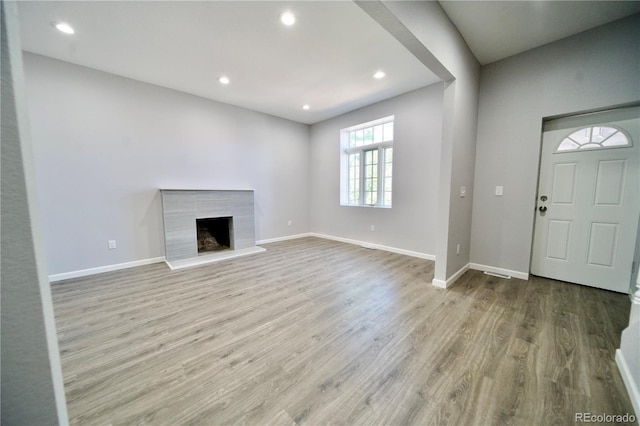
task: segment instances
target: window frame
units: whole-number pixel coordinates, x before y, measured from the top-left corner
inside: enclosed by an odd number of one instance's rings
[[[392,170],[393,161],[393,150],[395,135],[395,116],[390,116],[353,126],[341,130],[341,151],[340,206],[357,207],[392,208],[392,197],[389,205],[385,204],[385,193],[393,194],[393,171],[390,176],[391,188],[386,190],[385,172],[388,163]],[[388,124],[393,123],[392,139],[356,146],[349,146],[350,134],[366,129],[371,128],[373,135],[375,126]],[[366,190],[367,177],[366,162],[367,152],[373,152],[377,150],[376,180],[375,203],[365,203],[367,194],[373,193]],[[350,159],[353,154],[358,154],[357,158],[359,162],[357,182],[358,188],[358,203],[352,203],[354,189],[352,185],[353,179],[350,166]],[[392,162],[387,163],[388,149],[391,149]]]
[[[608,124],[595,124],[591,125],[585,126],[573,131],[560,140],[553,154],[564,154],[602,150],[616,149],[629,148],[633,148],[633,141],[629,134],[623,129],[617,126]],[[609,128],[617,131],[597,143],[593,141],[593,128]],[[619,132],[626,140],[627,144],[623,145],[602,145],[607,140],[612,137]],[[587,142],[581,143],[573,138],[571,136],[580,131],[589,129],[589,141]],[[568,140],[577,145],[577,148],[567,149],[561,149],[561,146]],[[598,145],[596,146],[587,146],[589,145]]]

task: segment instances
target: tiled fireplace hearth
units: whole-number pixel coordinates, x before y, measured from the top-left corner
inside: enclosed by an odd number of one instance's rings
[[[183,190],[161,189],[164,224],[166,262],[172,270],[184,268],[263,251],[265,249],[255,246],[254,194],[252,190]]]

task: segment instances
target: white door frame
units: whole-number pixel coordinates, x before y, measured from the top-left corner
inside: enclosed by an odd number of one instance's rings
[[[530,267],[530,273],[533,274],[535,268],[534,267],[536,237],[540,238],[537,227],[542,223],[537,219],[539,214],[538,208],[541,204],[540,200],[538,199],[541,195],[540,191],[546,189],[540,187],[541,182],[543,162],[544,136],[547,131],[562,128],[584,127],[612,121],[619,121],[629,119],[638,119],[640,115],[640,108],[636,105],[629,107],[619,107],[591,113],[584,113],[544,119],[540,137],[540,152],[538,166],[538,171],[535,194],[535,201],[533,213],[533,222],[531,246]],[[629,175],[627,179],[640,179],[640,170],[635,170],[633,175]],[[623,288],[619,285],[615,288],[607,288],[614,291],[627,292],[627,286]],[[636,135],[633,139],[634,146],[637,147],[640,143],[640,138]],[[608,149],[602,152],[611,151]],[[633,238],[635,242],[635,234]]]

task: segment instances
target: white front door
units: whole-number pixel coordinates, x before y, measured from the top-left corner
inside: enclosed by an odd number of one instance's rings
[[[639,173],[640,141],[640,108],[628,108],[604,113],[556,120],[545,124],[543,139],[531,271],[535,275],[626,293],[629,288],[640,206],[640,177]]]

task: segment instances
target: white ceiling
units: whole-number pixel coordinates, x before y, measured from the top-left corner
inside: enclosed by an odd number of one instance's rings
[[[270,2],[183,2],[179,1],[149,2],[107,2],[19,2],[22,46],[24,50],[281,117],[310,124],[437,82],[438,78],[353,2]],[[57,21],[68,22],[77,31],[73,36],[60,33],[50,24]],[[295,13],[298,21],[291,27],[283,26],[278,18],[285,9]],[[380,69],[388,74],[383,80],[372,79],[373,73]],[[232,82],[227,86],[220,85],[217,78],[226,74]],[[310,104],[310,110],[302,111],[302,104]]]
[[[22,45],[24,50],[142,81],[308,124],[318,122],[439,81],[435,75],[352,1],[104,1],[24,1],[19,4]],[[440,4],[461,33],[480,62],[486,64],[632,14],[640,12],[640,1],[441,1]],[[60,34],[50,23],[59,21],[69,22],[77,32],[73,35]],[[278,17],[285,10],[294,12],[298,20],[293,27],[284,27]],[[388,74],[384,80],[374,80],[371,75],[380,68]],[[219,85],[217,78],[225,74],[232,80],[228,86]],[[302,104],[310,104],[311,110],[303,111]]]
[[[640,13],[640,1],[544,1],[540,0],[528,1],[524,0],[492,1],[440,0],[440,4],[459,31],[480,63],[484,65],[578,33],[636,13]]]

